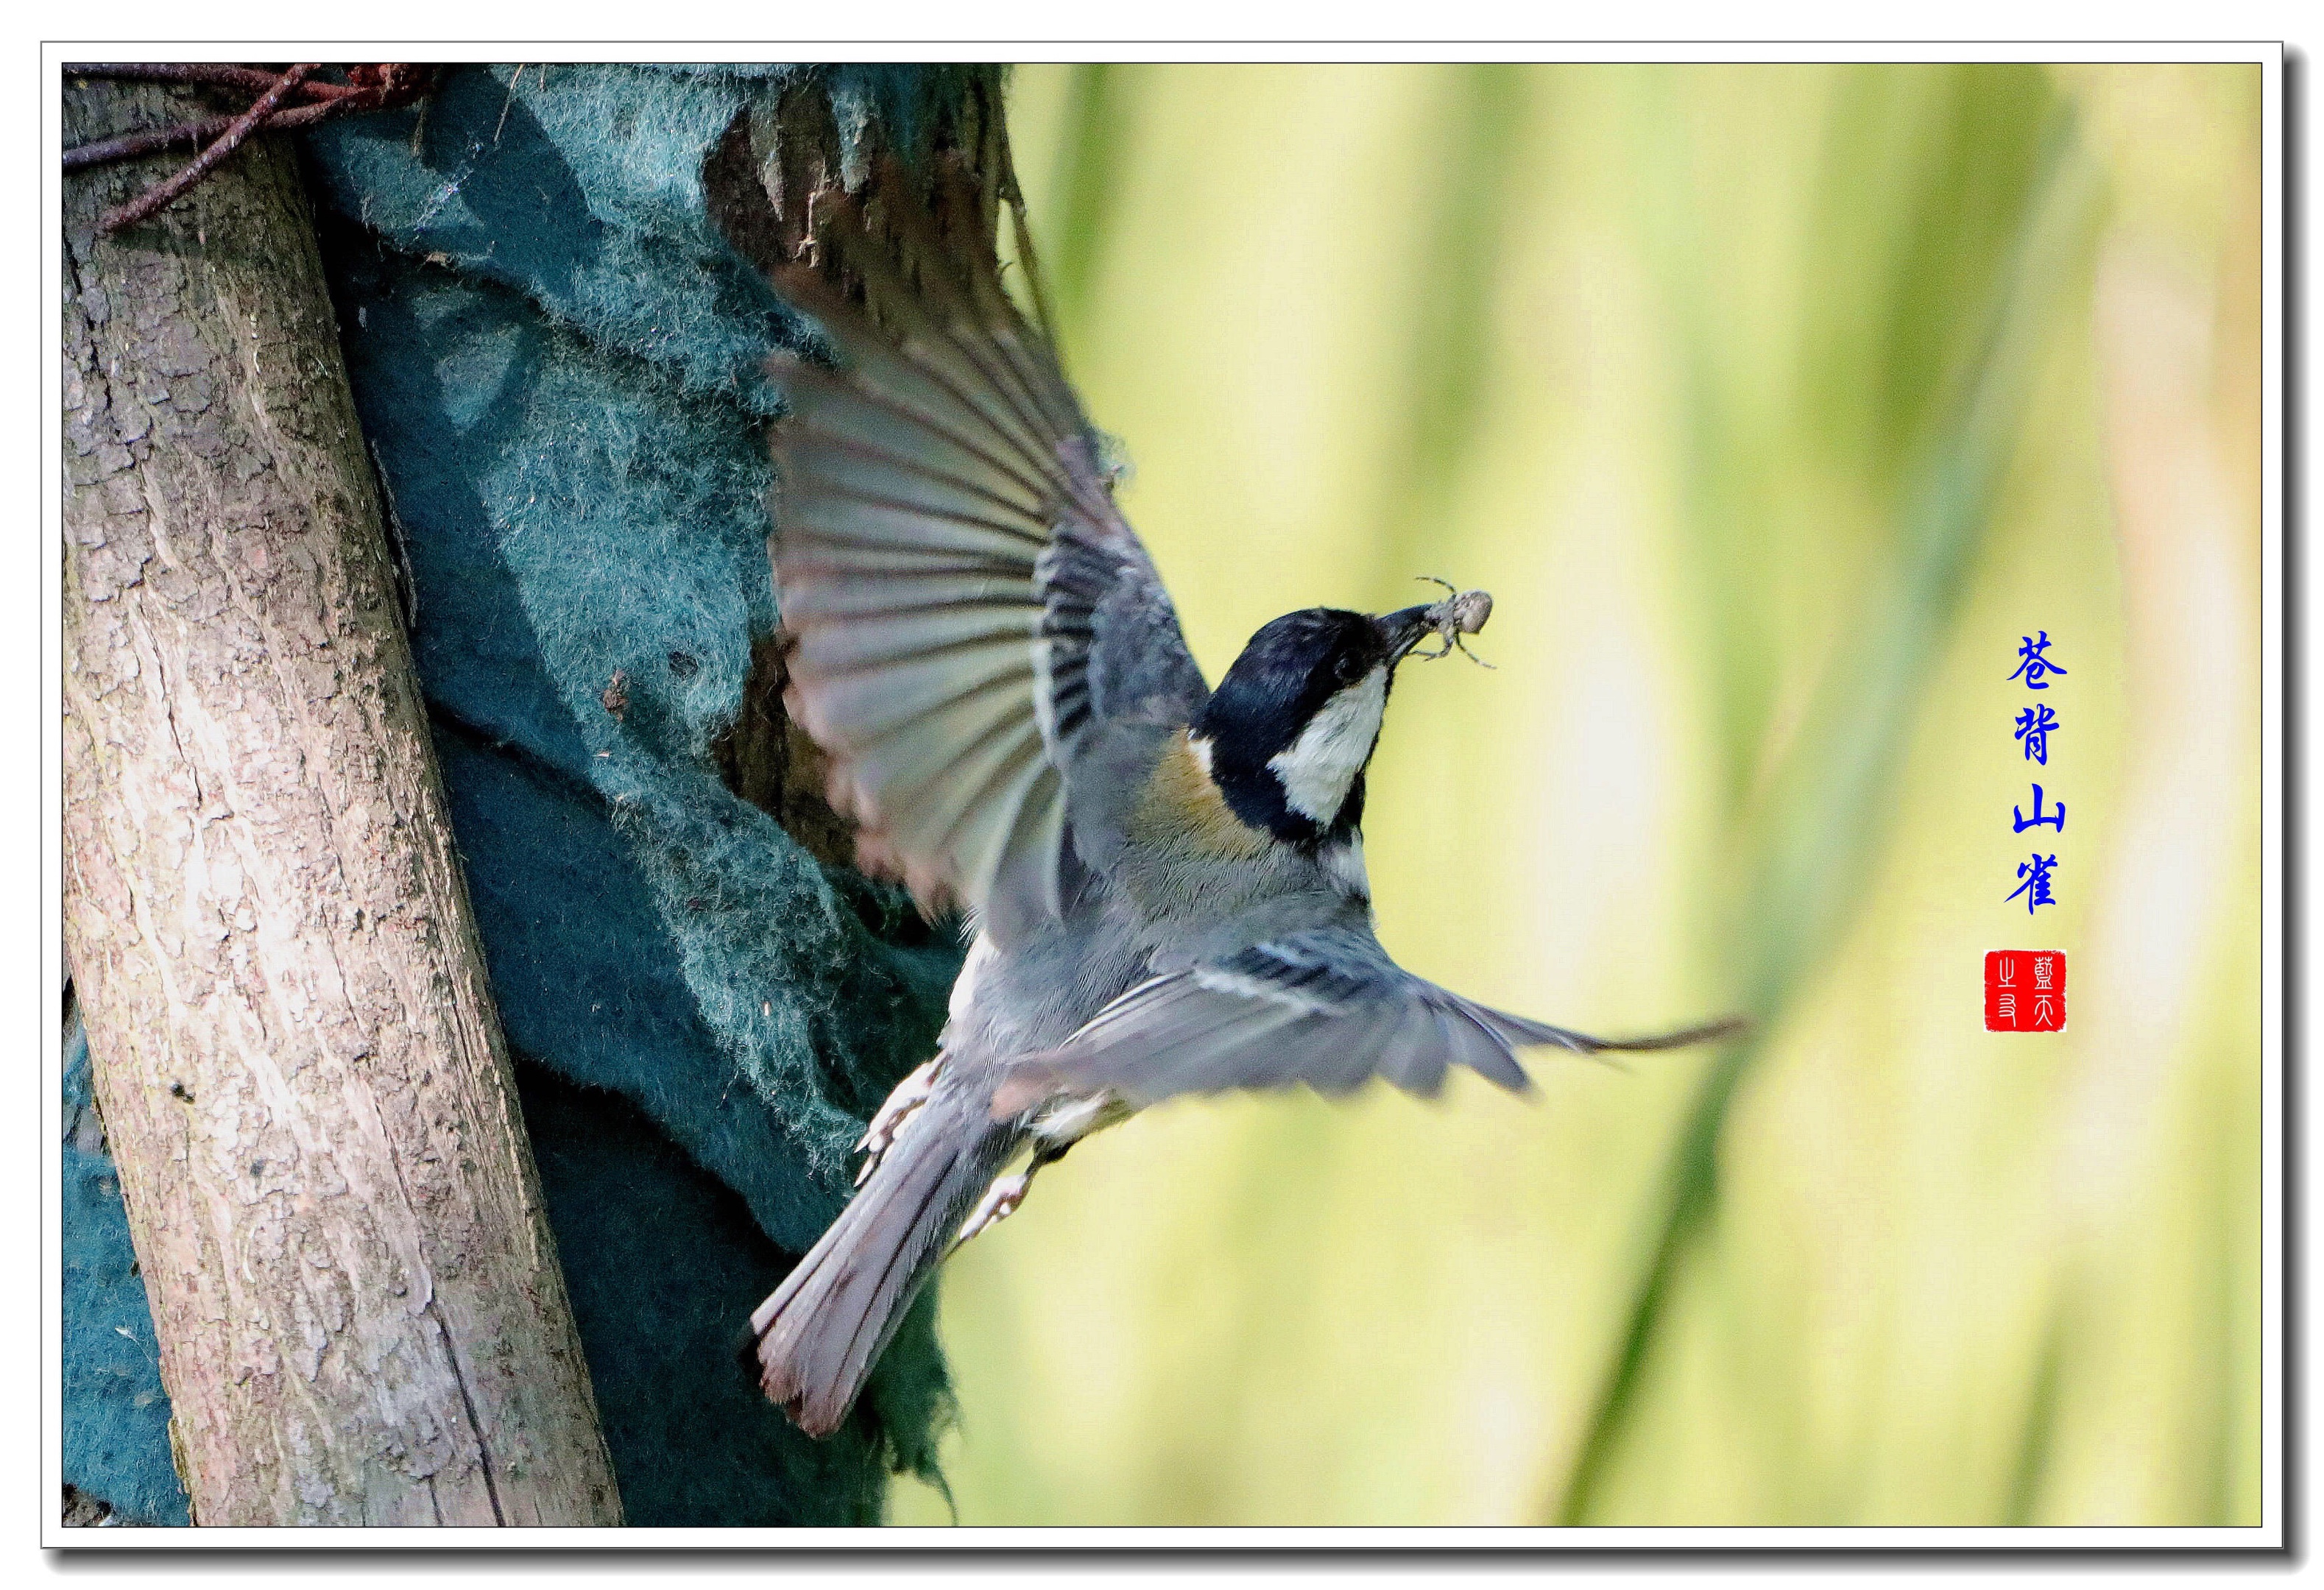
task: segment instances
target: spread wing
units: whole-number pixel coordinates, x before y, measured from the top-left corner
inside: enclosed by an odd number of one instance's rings
[[[1295,933],[1148,981],[1109,1004],[1059,1048],[1026,1063],[1028,1087],[1008,1095],[1111,1089],[1139,1107],[1176,1094],[1305,1085],[1324,1095],[1348,1094],[1376,1075],[1411,1093],[1433,1097],[1452,1065],[1466,1066],[1508,1089],[1526,1093],[1532,1086],[1515,1051],[1547,1045],[1579,1053],[1673,1048],[1725,1035],[1741,1025],[1733,1020],[1643,1040],[1607,1040],[1511,1015],[1463,998],[1397,966],[1368,928],[1349,924]]]
[[[900,874],[924,906],[967,905],[1003,940],[1058,907],[1074,887],[1073,822],[1109,822],[1102,781],[1076,775],[1124,735],[1185,723],[1207,693],[1148,555],[1113,504],[1091,429],[1048,345],[1002,292],[985,243],[943,242],[935,227],[969,200],[940,180],[932,217],[883,216],[902,232],[909,278],[865,238],[862,217],[849,202],[832,203],[821,245],[837,251],[882,323],[829,291],[811,272],[788,274],[779,285],[823,324],[840,357],[836,370],[790,361],[782,372],[791,407],[772,431],[780,494],[771,549],[780,622],[792,641],[787,706],[832,760],[832,803],[858,821],[865,864]]]

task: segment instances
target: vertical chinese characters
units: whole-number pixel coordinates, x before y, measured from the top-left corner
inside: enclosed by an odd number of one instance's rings
[[[2065,1026],[2066,954],[2061,950],[1992,950],[1985,956],[1985,1029],[1991,1032],[2063,1032]],[[2062,730],[2067,715],[2050,700],[2021,698],[2011,723],[2022,761],[2050,771],[2052,736]],[[2043,907],[2059,903],[2056,892],[2060,854],[2034,849],[2015,864],[2015,886],[2006,893],[2006,905],[2022,902],[2030,920]],[[2013,803],[2010,818],[2013,835],[2023,836],[2046,827],[2061,837],[2066,825],[2067,802],[2044,782],[2031,782],[2031,801]],[[2066,679],[2069,670],[2049,656],[2051,639],[2045,629],[2021,640],[2018,667],[2007,677],[2029,691],[2049,692],[2053,679]]]
[[[2034,986],[2032,1025],[2034,1031],[2054,1031],[2061,1028],[2063,1002],[2062,956],[2038,954],[2031,957]]]
[[[2061,715],[2046,701],[2029,704],[2015,719],[2014,737],[2021,744],[2023,759],[2048,767],[2051,735],[2061,727]],[[2021,639],[2018,667],[2008,676],[2011,681],[2022,681],[2027,690],[2048,691],[2053,676],[2066,678],[2069,670],[2049,657],[2050,639],[2045,629]],[[2059,864],[2056,853],[2046,855],[2035,851],[2016,866],[2017,886],[2006,897],[2011,901],[2024,898],[2029,916],[2040,906],[2056,903],[2051,875]],[[2012,807],[2013,833],[2047,826],[2062,834],[2066,815],[2066,803],[2060,798],[2046,813],[2043,785],[2034,783],[2031,816],[2020,805]]]

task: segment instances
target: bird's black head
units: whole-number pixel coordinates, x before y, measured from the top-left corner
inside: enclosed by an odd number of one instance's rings
[[[1376,744],[1395,667],[1421,638],[1434,631],[1425,606],[1378,617],[1331,608],[1309,608],[1273,620],[1253,636],[1191,726],[1197,750],[1207,757],[1211,775],[1239,819],[1289,843],[1310,846],[1347,838],[1360,822],[1364,798],[1363,772]]]

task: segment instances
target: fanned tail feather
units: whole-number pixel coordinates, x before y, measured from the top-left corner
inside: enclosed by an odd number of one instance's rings
[[[915,1297],[944,1258],[956,1228],[1016,1148],[1015,1134],[992,1125],[986,1110],[969,1095],[939,1095],[921,1107],[830,1228],[752,1317],[763,1390],[809,1437],[827,1437],[842,1424]]]

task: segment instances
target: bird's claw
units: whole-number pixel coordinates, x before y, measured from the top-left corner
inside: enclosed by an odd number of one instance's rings
[[[996,1178],[962,1228],[954,1245],[964,1244],[987,1228],[1015,1212],[1024,1198],[1031,1179],[1029,1172]]]
[[[885,1152],[901,1134],[912,1116],[929,1096],[941,1062],[941,1057],[921,1065],[893,1090],[881,1106],[854,1148],[867,1155],[854,1181],[859,1188],[872,1175]]]

